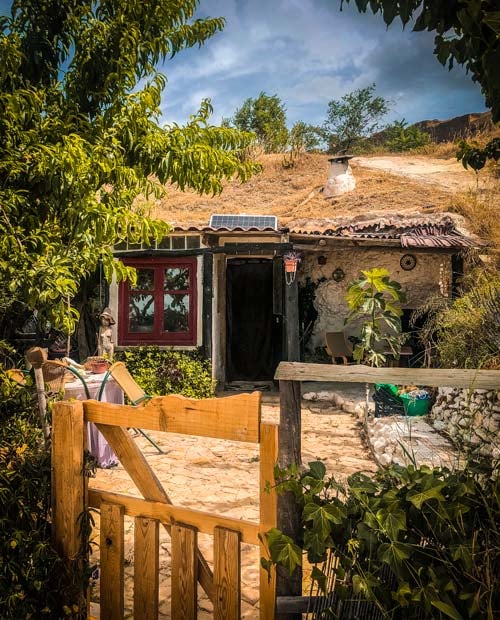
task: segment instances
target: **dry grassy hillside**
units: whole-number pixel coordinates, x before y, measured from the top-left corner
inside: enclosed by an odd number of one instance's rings
[[[413,179],[404,174],[396,174],[380,169],[374,169],[359,165],[355,158],[351,163],[357,183],[355,190],[342,196],[331,199],[323,199],[322,190],[328,175],[328,156],[324,154],[304,154],[292,169],[283,167],[283,155],[263,155],[259,159],[263,165],[263,172],[244,184],[237,182],[228,182],[220,196],[213,197],[201,196],[193,192],[182,192],[172,186],[167,188],[167,195],[157,206],[155,215],[176,225],[207,225],[212,213],[239,213],[276,215],[282,226],[296,219],[311,218],[332,218],[340,216],[355,216],[382,212],[405,213],[446,211],[450,204],[451,195],[450,189],[435,182],[423,182],[421,178]],[[459,167],[460,174],[468,174]],[[473,176],[468,178],[474,183]]]

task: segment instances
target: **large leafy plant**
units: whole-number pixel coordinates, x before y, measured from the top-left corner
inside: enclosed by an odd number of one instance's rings
[[[301,514],[302,528],[300,539],[294,541],[275,528],[266,535],[271,558],[262,564],[277,563],[293,572],[305,554],[314,567],[312,577],[322,594],[334,589],[337,596],[326,617],[336,617],[343,600],[355,594],[370,601],[383,618],[398,620],[450,618],[456,620],[471,618],[495,619],[500,609],[500,590],[498,586],[498,568],[500,561],[500,483],[498,477],[469,469],[454,471],[442,468],[392,466],[370,478],[361,473],[352,475],[344,486],[328,475],[322,462],[311,462],[305,471],[275,469],[279,492],[293,491]],[[326,561],[332,554],[337,562]]]
[[[353,352],[354,359],[359,362],[365,362],[373,366],[381,366],[386,360],[386,351],[390,351],[395,358],[399,358],[402,341],[401,333],[402,329],[401,320],[402,313],[401,305],[406,299],[399,283],[390,279],[389,272],[383,268],[375,268],[371,270],[362,271],[360,277],[349,284],[346,296],[350,312],[345,322],[360,326],[359,338]]]

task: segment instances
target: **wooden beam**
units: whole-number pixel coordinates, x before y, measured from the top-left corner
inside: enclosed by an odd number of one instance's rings
[[[286,350],[287,360],[293,362],[300,360],[300,347],[299,324],[298,293],[298,286],[296,278],[290,285],[285,284],[285,315],[284,319],[285,325]]]
[[[281,362],[274,377],[278,380],[336,382],[371,383],[390,383],[402,385],[417,384],[415,385],[438,387],[449,387],[496,390],[500,389],[500,370],[494,370],[423,368],[400,368],[396,367],[384,368],[375,368],[363,365],[337,365]]]
[[[155,519],[163,523],[169,523],[172,519],[196,528],[200,532],[212,535],[214,527],[219,526],[240,532],[242,542],[255,545],[259,545],[259,524],[250,521],[228,517],[173,505],[162,501],[151,501],[127,495],[105,491],[95,488],[89,488],[89,506],[99,508],[102,503],[114,503],[123,505],[126,515],[133,517],[143,516],[148,518]]]
[[[134,519],[134,618],[150,618],[154,619],[158,618],[159,595],[159,520],[139,516]]]
[[[261,427],[260,462],[260,544],[260,557],[268,557],[269,553],[265,540],[265,534],[272,528],[277,527],[277,494],[275,489],[274,468],[278,460],[278,425],[263,423]],[[275,614],[276,572],[274,566],[270,570],[270,575],[261,565],[260,575],[259,616],[261,620],[274,620]]]
[[[215,591],[214,604],[214,620],[240,620],[241,604],[241,550],[239,533],[217,526],[214,531],[214,587]]]
[[[71,561],[76,559],[80,551],[81,543],[79,518],[85,509],[87,500],[87,477],[83,475],[84,457],[84,438],[86,431],[82,403],[78,401],[70,402],[63,401],[54,403],[52,415],[52,535],[54,546],[63,558]]]
[[[91,400],[85,402],[85,410],[86,420],[94,423],[127,428],[132,427],[151,430],[255,443],[259,442],[260,407],[261,392],[254,392],[250,394],[242,394],[221,398],[214,398],[198,400],[176,395],[154,397],[143,406],[135,407]]]
[[[171,602],[171,620],[196,620],[197,616],[197,564],[196,560],[197,546],[197,530],[185,524],[175,523],[172,526],[172,542],[171,551],[172,555],[171,576],[172,591]]]
[[[101,507],[100,524],[100,568],[101,572],[100,585],[100,609],[101,617],[105,619],[122,619],[124,612],[124,528],[123,507],[118,505],[104,503]]]
[[[292,465],[301,466],[301,398],[300,383],[296,381],[280,381],[280,417],[279,440],[279,464],[282,469]],[[294,496],[292,492],[287,492],[278,496],[278,511],[277,528],[293,539],[298,540],[301,527],[301,515]],[[277,583],[276,592],[278,596],[300,596],[302,592],[302,572],[299,566],[291,577],[285,569],[278,567],[277,572]],[[277,620],[301,620],[301,614],[287,615],[277,614]]]
[[[206,253],[203,257],[203,288],[202,311],[202,344],[204,356],[210,361],[212,358],[212,314],[213,292],[213,253]]]

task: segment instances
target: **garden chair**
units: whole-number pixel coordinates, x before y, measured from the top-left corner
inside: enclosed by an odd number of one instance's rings
[[[133,406],[137,406],[141,404],[145,404],[151,397],[139,386],[126,367],[124,363],[119,361],[112,364],[106,373],[101,385],[98,397],[100,401],[104,392],[105,386],[111,376],[121,388]],[[163,451],[152,438],[139,428],[132,429],[140,434],[157,449],[159,453],[164,453]]]
[[[352,346],[346,340],[343,332],[325,332],[326,345],[325,349],[332,359],[332,363],[336,363],[334,359],[342,359],[345,366],[348,364],[348,359],[352,357]]]

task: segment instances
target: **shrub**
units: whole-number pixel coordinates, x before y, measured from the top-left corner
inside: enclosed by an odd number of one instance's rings
[[[16,620],[27,618],[79,618],[79,604],[85,585],[78,581],[51,545],[51,469],[50,456],[44,448],[43,435],[37,424],[37,416],[29,387],[21,388],[7,377],[4,370],[0,368],[0,579],[0,618]]]
[[[193,398],[208,398],[214,396],[214,390],[215,384],[212,378],[210,362],[202,357],[198,351],[192,352],[181,352],[169,350],[161,350],[155,346],[144,346],[119,353],[117,357],[125,362],[129,370],[141,387],[150,395],[164,395],[174,393]]]
[[[313,462],[305,472],[276,471],[279,491],[293,491],[302,513],[301,540],[294,541],[274,528],[268,535],[271,560],[293,571],[305,552],[312,563],[324,562],[332,553],[336,561],[314,567],[312,577],[323,591],[334,588],[341,602],[353,592],[371,601],[378,616],[390,619],[443,618],[495,618],[500,608],[500,593],[498,571],[500,560],[500,483],[498,478],[470,469],[454,472],[444,468],[394,466],[380,472],[372,479],[359,472],[351,476],[345,487],[325,475],[325,466],[320,462]]]
[[[385,135],[386,137],[385,146],[389,151],[396,152],[404,152],[419,148],[429,144],[431,140],[429,135],[414,126],[408,126],[404,119],[401,121],[396,121],[385,129]]]

